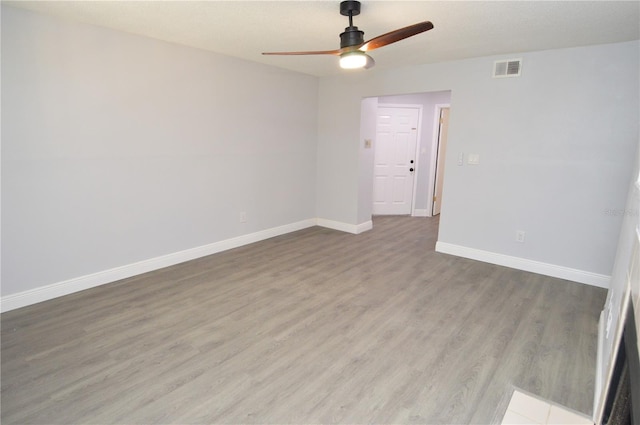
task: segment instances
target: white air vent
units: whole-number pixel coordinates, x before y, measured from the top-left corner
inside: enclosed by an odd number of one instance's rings
[[[511,77],[516,77],[521,75],[522,59],[510,59],[508,60],[494,61],[493,76],[494,78]]]

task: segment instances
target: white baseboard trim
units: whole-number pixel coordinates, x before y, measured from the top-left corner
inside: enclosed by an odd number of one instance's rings
[[[318,226],[354,234],[359,234],[372,229],[373,228],[373,224],[371,220],[357,225],[350,224],[331,220],[323,219],[318,218],[316,222]]]
[[[426,209],[414,209],[412,215],[414,217],[429,217],[428,210]]]
[[[598,326],[596,369],[594,394],[593,409],[593,415],[592,419],[594,423],[598,423],[598,419],[600,404],[600,400],[604,383],[603,376],[603,372],[602,363],[604,346],[605,324],[605,317],[604,319],[605,310],[602,310],[599,317]]]
[[[134,276],[180,263],[220,252],[310,227],[317,224],[317,219],[309,219],[273,228],[201,246],[158,257],[79,277],[14,294],[3,296],[0,301],[0,311],[5,312],[55,298]]]
[[[609,276],[566,267],[536,261],[518,257],[495,253],[438,241],[436,244],[436,251],[439,252],[508,267],[516,269],[568,280],[608,289],[611,277]]]
[[[369,220],[369,221],[362,223],[361,223],[357,225],[356,234],[359,234],[372,229],[373,228],[373,224],[372,220]]]

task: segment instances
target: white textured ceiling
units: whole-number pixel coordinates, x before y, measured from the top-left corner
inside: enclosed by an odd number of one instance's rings
[[[363,0],[361,15],[354,17],[354,23],[365,32],[365,40],[392,30],[425,20],[433,21],[435,29],[371,52],[378,68],[385,68],[446,61],[467,58],[626,41],[640,39],[640,1],[371,1]],[[194,47],[318,76],[341,73],[335,56],[261,56],[262,51],[323,50],[339,48],[339,34],[348,24],[348,19],[339,13],[339,1],[235,1],[12,1],[3,3],[48,14]]]

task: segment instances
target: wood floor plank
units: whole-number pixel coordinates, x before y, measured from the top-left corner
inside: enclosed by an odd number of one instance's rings
[[[607,293],[601,289],[434,252],[439,219],[400,217],[374,217],[374,229],[358,236],[314,227],[5,313],[1,317],[1,420],[3,424],[168,423],[497,423],[515,386],[587,414],[591,413],[598,316]]]

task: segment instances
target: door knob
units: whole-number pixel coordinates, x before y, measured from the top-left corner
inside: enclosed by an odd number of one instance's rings
[[[414,171],[414,168],[410,168],[409,171],[412,172]]]

